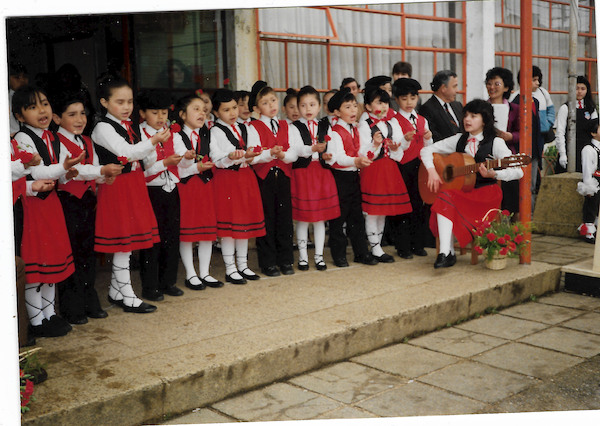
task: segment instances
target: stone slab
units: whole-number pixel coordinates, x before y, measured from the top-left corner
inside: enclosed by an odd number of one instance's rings
[[[539,331],[547,327],[547,325],[532,321],[509,317],[503,315],[493,314],[471,321],[457,325],[456,328],[510,340],[519,338]]]
[[[554,325],[571,319],[581,315],[583,311],[553,305],[537,303],[524,303],[502,310],[500,314],[512,317]]]
[[[587,332],[589,333],[600,334],[600,313],[596,312],[591,312],[580,316],[580,317],[565,322],[561,325],[566,328],[574,329]]]
[[[565,292],[559,292],[543,298],[539,300],[540,303],[549,304],[583,310],[592,310],[600,308],[600,298],[598,298]]]
[[[156,424],[167,425],[175,425],[190,424],[194,425],[220,423],[232,423],[234,419],[207,408],[202,408],[170,420],[161,420],[156,422]]]
[[[462,357],[470,357],[506,343],[507,340],[478,333],[476,333],[452,327],[435,332],[410,340],[410,344],[455,356]]]
[[[549,349],[576,356],[588,358],[600,353],[600,336],[579,331],[560,327],[554,327],[535,334],[531,335],[519,340],[521,342]]]

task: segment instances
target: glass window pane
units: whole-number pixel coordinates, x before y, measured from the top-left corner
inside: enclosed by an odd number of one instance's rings
[[[437,71],[434,66],[434,56],[433,52],[413,51],[406,51],[406,61],[412,64],[413,72],[413,78],[419,81],[424,91],[430,91],[430,82],[432,81],[433,77]]]
[[[289,86],[299,89],[303,86],[309,84],[318,89],[327,89],[327,56],[326,47],[322,45],[289,43],[288,51]]]
[[[347,77],[353,77],[360,83],[362,88],[367,78],[366,71],[366,50],[362,48],[343,47],[331,46],[331,80],[332,88],[339,88],[342,80]]]
[[[261,73],[262,79],[268,82],[271,87],[285,87],[285,52],[284,43],[278,42],[266,42],[262,41],[260,46],[261,50]]]
[[[442,48],[462,48],[462,25],[454,23],[435,21],[428,21],[412,19],[406,19],[406,40],[408,46],[416,46]]]

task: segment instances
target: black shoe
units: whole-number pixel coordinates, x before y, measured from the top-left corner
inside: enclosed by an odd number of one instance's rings
[[[300,260],[298,263],[298,270],[302,271],[306,271],[309,270],[309,266],[308,261]]]
[[[280,271],[278,270],[276,266],[271,266],[267,267],[261,268],[261,270],[264,275],[272,277],[279,276],[281,275]]]
[[[215,288],[219,288],[224,286],[224,283],[218,280],[216,281],[209,281],[205,279],[206,277],[202,278],[201,279],[202,283],[207,287]]]
[[[239,285],[246,284],[247,282],[245,278],[237,279],[230,276],[232,275],[226,275],[226,282],[230,282],[228,283]]]
[[[113,299],[108,295],[108,301],[113,304],[122,308],[124,312],[137,313],[149,313],[154,311],[157,309],[156,306],[143,302],[138,307],[128,306],[124,304],[123,300],[117,300]]]
[[[427,252],[424,248],[421,248],[417,249],[412,249],[412,253],[413,253],[417,256],[418,256],[422,257],[427,256]]]
[[[44,318],[41,325],[35,326],[30,326],[31,335],[37,337],[57,337],[66,335],[72,328],[69,324],[69,328],[63,327],[55,321],[52,323],[47,319]],[[54,315],[51,319],[55,317]]]
[[[295,272],[292,264],[284,264],[279,267],[280,270],[283,275],[293,275]]]
[[[96,311],[90,311],[86,312],[87,317],[91,318],[100,319],[108,317],[108,313],[104,310],[100,309]]]
[[[327,266],[323,259],[321,259],[317,262],[316,260],[315,265],[317,269],[317,270],[321,271],[325,271],[327,268]]]
[[[181,296],[185,293],[181,289],[174,285],[170,286],[169,286],[162,290],[162,293],[171,296],[176,296],[174,297]]]
[[[207,287],[206,286],[202,280],[200,284],[191,284],[190,280],[186,279],[185,282],[185,286],[190,289],[193,290],[203,290]]]
[[[391,256],[387,254],[384,253],[383,255],[379,256],[374,256],[380,264],[381,263],[391,263],[395,262],[395,259]]]
[[[413,257],[412,253],[408,251],[402,250],[398,250],[397,253],[398,256],[403,259],[412,259]]]
[[[356,263],[361,263],[367,265],[377,265],[379,260],[369,253],[368,253],[363,256],[355,256],[354,261]]]
[[[88,323],[88,321],[87,316],[83,316],[81,317],[77,317],[73,318],[69,317],[66,317],[66,319],[70,324],[75,325],[80,325]]]
[[[434,268],[450,267],[454,265],[456,262],[456,256],[453,254],[445,255],[447,254],[440,253],[437,257],[437,258],[434,264]]]
[[[72,327],[67,320],[57,315],[53,315],[49,320],[48,319],[49,323],[52,327],[60,328],[65,330],[68,332],[72,330]]]
[[[593,237],[589,238],[587,237],[583,237],[584,241],[591,244],[595,244],[595,238]]]
[[[346,258],[342,258],[336,259],[334,257],[333,261],[336,267],[348,267],[349,265]]]
[[[160,301],[164,300],[164,297],[161,291],[154,289],[156,290],[143,290],[142,293],[142,298],[147,299],[153,301]]]
[[[260,278],[260,276],[254,273],[250,274],[248,274],[244,271],[248,270],[252,272],[249,268],[245,268],[244,270],[238,271],[240,275],[244,278],[248,280],[252,280],[252,281],[261,279]]]

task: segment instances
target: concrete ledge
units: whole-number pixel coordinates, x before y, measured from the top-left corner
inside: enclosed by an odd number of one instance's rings
[[[284,278],[264,279],[247,286],[225,286],[222,290],[189,293],[179,300],[171,298],[161,303],[158,312],[147,316],[131,315],[112,309],[109,318],[80,327],[63,338],[41,340],[44,356],[52,361],[49,366],[50,379],[36,389],[36,401],[24,418],[23,425],[79,424],[132,425],[213,403],[234,394],[305,372],[333,362],[343,360],[400,341],[405,337],[430,331],[473,315],[487,308],[508,306],[538,295],[558,290],[561,267],[540,262],[525,266],[512,261],[509,268],[503,271],[489,271],[483,265],[469,266],[469,256],[462,256],[455,267],[445,270],[433,270],[431,252],[428,258],[373,267],[361,266],[340,269],[332,268],[325,273],[312,271]]]
[[[555,236],[574,237],[578,237],[577,228],[581,222],[582,218],[583,197],[576,191],[578,182],[582,181],[582,175],[578,172],[546,176],[542,178],[538,195],[536,199],[535,208],[533,215],[533,221],[536,232]]]

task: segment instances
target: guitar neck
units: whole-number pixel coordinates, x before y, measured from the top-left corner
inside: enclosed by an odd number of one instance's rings
[[[455,177],[467,175],[472,174],[477,172],[480,164],[485,164],[486,168],[489,169],[498,168],[502,166],[502,159],[490,159],[483,162],[468,165],[460,166],[454,168],[453,176]]]

